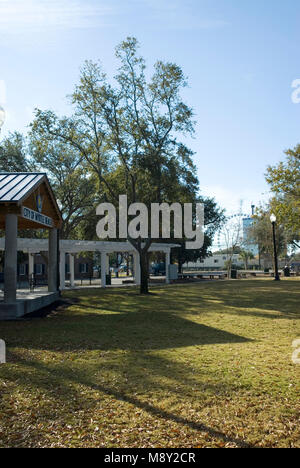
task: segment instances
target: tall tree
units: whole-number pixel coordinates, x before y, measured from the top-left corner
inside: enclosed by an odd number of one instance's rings
[[[146,78],[146,67],[144,59],[138,54],[138,43],[136,39],[129,37],[116,48],[116,56],[120,63],[114,84],[110,84],[98,64],[87,61],[81,71],[80,81],[72,96],[74,111],[73,117],[60,119],[50,111],[43,112],[38,110],[32,128],[36,135],[43,135],[60,141],[73,147],[81,156],[97,179],[101,190],[106,200],[117,204],[119,195],[126,192],[129,203],[141,202],[150,207],[151,203],[193,202],[197,200],[198,181],[195,167],[192,161],[193,152],[181,141],[182,136],[192,134],[194,130],[193,111],[182,101],[181,92],[187,84],[181,68],[177,64],[158,61],[154,66],[154,72],[150,78]],[[153,240],[149,237],[145,238],[141,235],[138,239],[128,238],[140,255],[141,271],[141,293],[148,293],[148,251]],[[119,182],[111,175],[119,172]]]
[[[185,240],[179,241],[174,239],[175,243],[181,246],[172,250],[172,259],[178,262],[179,273],[182,273],[182,265],[188,262],[197,262],[198,260],[202,260],[211,254],[210,248],[212,247],[213,240],[217,231],[219,230],[225,219],[224,210],[220,209],[214,199],[203,197],[199,197],[197,200],[198,203],[203,203],[205,207],[204,230],[204,242],[201,249],[186,249],[185,244]]]
[[[244,262],[244,266],[245,270],[248,270],[249,261],[254,259],[255,258],[253,252],[246,250],[241,250],[240,254],[239,254],[242,259]]]
[[[285,152],[286,156],[286,161],[280,163],[276,166],[268,167],[267,171],[266,180],[270,184],[271,189],[275,196],[271,201],[271,208],[276,214],[280,223],[284,225],[286,231],[288,231],[294,245],[300,247],[299,243],[300,237],[300,144],[293,149],[290,149]]]
[[[8,135],[0,144],[0,170],[11,172],[28,172],[35,171],[46,172],[51,182],[53,189],[61,207],[63,219],[63,223],[61,233],[62,238],[75,238],[80,236],[81,225],[92,212],[94,216],[95,208],[99,199],[96,194],[97,190],[95,183],[89,175],[80,155],[70,146],[64,145],[59,141],[48,140],[45,136],[39,135],[38,137],[33,133],[28,137],[16,132]],[[41,231],[31,231],[20,232],[20,236],[28,236],[29,232],[31,237],[43,237],[44,233]]]
[[[219,239],[221,244],[225,246],[224,252],[225,252],[227,257],[226,264],[227,274],[227,278],[230,279],[233,262],[234,255],[236,252],[240,252],[243,241],[243,230],[242,211],[240,211],[239,215],[233,217],[225,218],[220,228],[219,235]]]
[[[36,169],[40,171],[46,171],[61,209],[62,217],[61,238],[66,239],[74,239],[80,237],[81,226],[94,211],[97,204],[97,185],[93,179],[89,175],[85,164],[83,164],[81,154],[71,146],[61,143],[63,142],[36,135],[34,131],[30,133],[30,145],[29,145],[31,157],[35,164]]]
[[[272,226],[270,220],[270,215],[271,213],[269,205],[267,207],[259,209],[255,217],[255,221],[248,229],[247,234],[247,238],[252,241],[259,246],[259,250],[261,257],[266,259],[270,261],[274,261],[274,257],[273,255],[274,249],[272,233]],[[279,256],[286,255],[287,251],[287,247],[289,242],[286,231],[283,225],[279,223],[276,230],[276,242],[277,252]]]
[[[27,172],[33,170],[33,166],[28,157],[28,149],[26,140],[21,133],[18,132],[11,133],[0,142],[0,171],[9,172]]]

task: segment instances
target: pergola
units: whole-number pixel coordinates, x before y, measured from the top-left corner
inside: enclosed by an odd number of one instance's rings
[[[134,263],[134,277],[136,284],[140,284],[140,263],[139,254],[129,242],[94,241],[78,240],[60,240],[59,243],[60,260],[59,264],[60,288],[61,290],[65,289],[65,272],[66,254],[68,254],[70,271],[70,286],[74,288],[74,257],[81,252],[97,252],[101,254],[101,287],[106,288],[106,275],[108,272],[108,255],[115,252],[122,253],[126,252],[133,255]],[[29,254],[29,277],[34,271],[34,254],[42,252],[48,252],[49,244],[47,239],[39,239],[17,238],[17,250]],[[150,246],[149,252],[161,252],[165,254],[166,260],[166,284],[170,281],[169,275],[170,255],[171,249],[178,246],[176,244],[154,243]],[[0,250],[4,250],[5,244],[5,239],[0,238]]]

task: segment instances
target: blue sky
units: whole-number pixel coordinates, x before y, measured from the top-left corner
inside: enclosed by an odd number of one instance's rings
[[[264,173],[267,165],[276,163],[283,158],[283,151],[300,143],[300,105],[292,102],[292,82],[300,77],[300,0],[60,0],[0,0],[0,104],[5,108],[7,118],[2,130],[2,136],[13,130],[25,131],[35,107],[45,109],[50,108],[61,114],[69,112],[66,95],[71,93],[79,75],[79,69],[85,59],[100,59],[108,75],[113,76],[116,69],[114,47],[128,35],[136,36],[142,45],[141,50],[150,68],[157,59],[174,61],[182,67],[189,80],[189,87],[184,93],[185,100],[194,108],[197,120],[196,135],[189,143],[195,153],[202,193],[216,197],[217,201],[231,213],[238,210],[240,200],[244,200],[244,211],[248,213],[251,202],[257,203],[268,196]]]

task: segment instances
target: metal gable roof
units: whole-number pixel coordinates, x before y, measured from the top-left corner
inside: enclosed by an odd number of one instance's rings
[[[0,173],[0,202],[8,202],[17,203],[21,201],[26,195],[30,193],[33,188],[42,181],[42,179],[46,177],[44,173]]]

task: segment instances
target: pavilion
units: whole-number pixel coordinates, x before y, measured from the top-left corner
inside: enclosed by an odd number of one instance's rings
[[[61,226],[62,220],[61,214],[46,174],[40,173],[0,173],[0,229],[5,229],[5,243],[4,248],[5,252],[4,265],[4,298],[0,303],[0,319],[12,319],[20,317],[27,313],[50,304],[59,297],[58,284],[58,231]],[[21,300],[17,298],[17,271],[18,231],[23,229],[48,230],[49,234],[47,242],[49,259],[48,264],[48,293],[33,299]]]
[[[62,222],[61,214],[46,175],[39,173],[0,173],[0,229],[5,229],[5,238],[0,238],[0,250],[4,250],[5,254],[4,269],[4,300],[0,300],[0,320],[6,320],[18,318],[52,303],[58,299],[60,291],[65,290],[65,273],[66,257],[68,253],[70,272],[70,286],[75,287],[74,274],[74,257],[81,252],[97,252],[101,254],[101,287],[106,288],[106,275],[109,271],[109,254],[127,252],[133,256],[134,264],[134,280],[136,284],[140,284],[140,263],[139,254],[128,241],[121,242],[74,240],[59,240],[58,232]],[[29,278],[34,274],[34,254],[42,252],[48,252],[48,292],[38,292],[25,295],[17,295],[17,251],[29,254]],[[166,261],[166,283],[170,283],[170,250],[178,245],[163,243],[153,243],[148,252],[164,252]],[[43,229],[49,231],[48,239],[18,238],[18,229]]]

